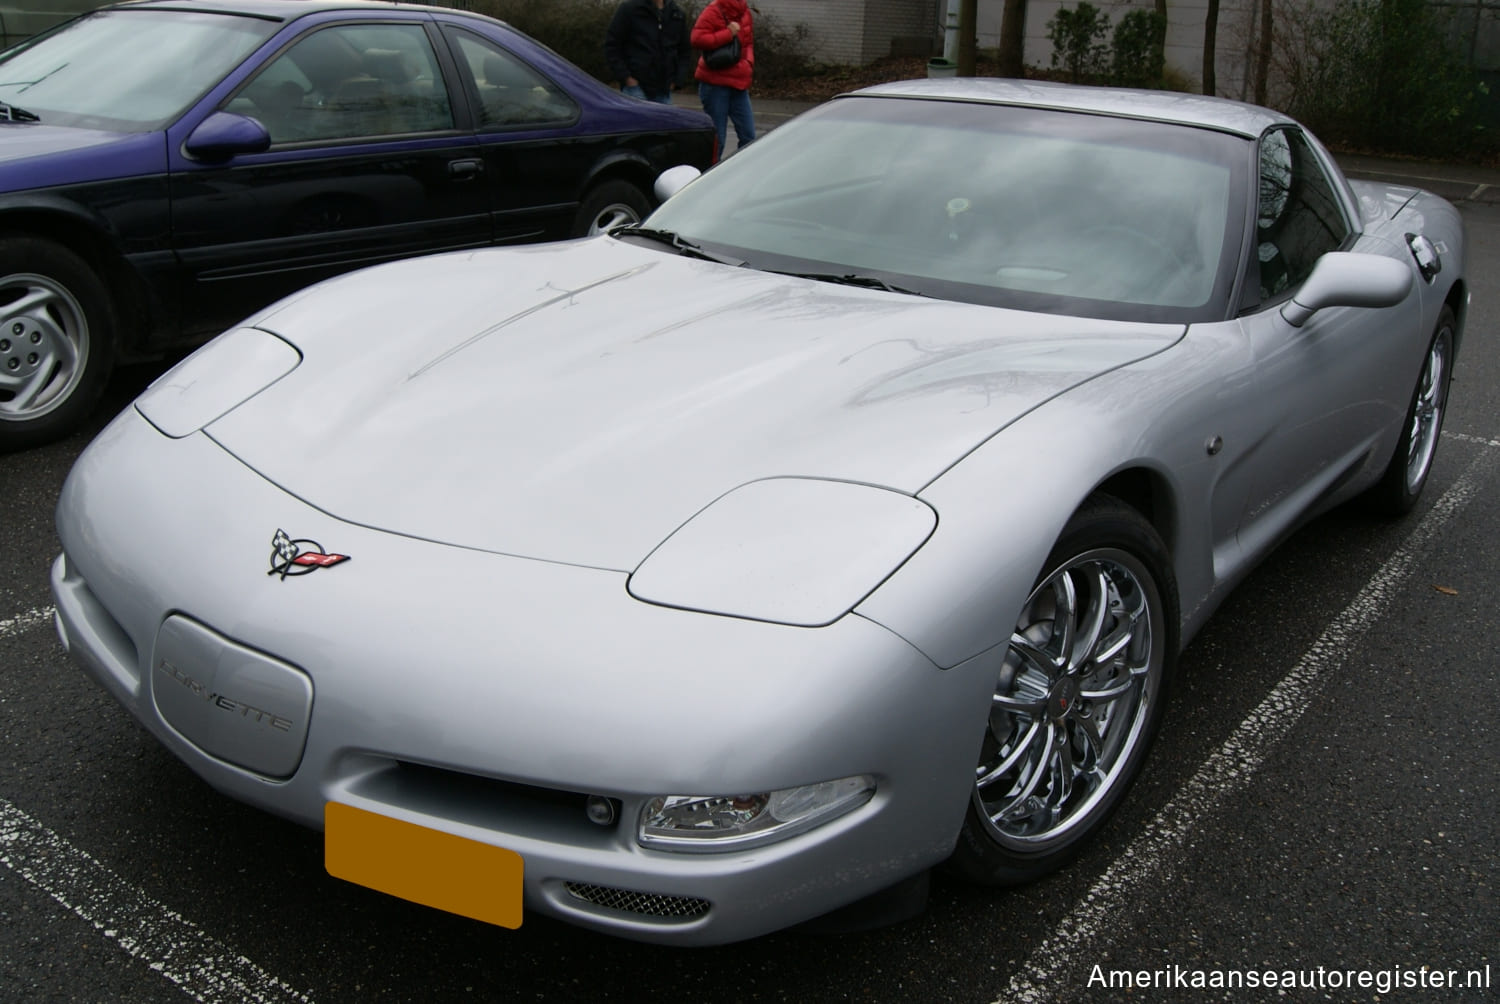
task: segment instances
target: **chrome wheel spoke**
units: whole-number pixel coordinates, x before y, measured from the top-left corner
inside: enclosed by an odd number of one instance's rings
[[[1048,752],[1054,740],[1055,727],[1049,723],[1045,726],[1045,735],[1026,747],[1031,762],[1029,775],[1019,789],[1009,796],[1008,800],[999,810],[992,813],[990,818],[995,822],[1020,818],[1033,814],[1034,810],[1031,805],[1035,792],[1047,775],[1049,762]]]
[[[1039,716],[1044,712],[1046,705],[1046,697],[1019,697],[997,693],[992,696],[992,704],[995,709],[1031,716]]]
[[[1011,650],[1033,668],[1051,679],[1064,669],[1065,659],[1054,656],[1040,648],[1024,635],[1018,632],[1012,635]]]
[[[1163,656],[1155,630],[1161,607],[1144,565],[1124,551],[1104,548],[1079,555],[1046,579],[1027,599],[991,699],[989,733],[977,772],[973,798],[995,837],[1006,847],[1031,850],[1062,839],[1095,816],[1094,809],[1124,775],[1145,732]]]
[[[1126,695],[1136,688],[1139,683],[1138,674],[1132,673],[1122,678],[1111,680],[1107,686],[1095,690],[1085,689],[1080,691],[1079,696],[1084,700],[1096,703],[1105,703],[1112,702]]]
[[[998,764],[990,770],[979,769],[976,784],[978,788],[985,789],[1018,768],[1033,753],[1033,748],[1037,741],[1045,738],[1043,734],[1044,726],[1042,721],[1038,720],[1032,722],[1026,732],[1015,745],[1014,749]]]
[[[1071,576],[1064,574],[1057,576],[1054,589],[1056,608],[1052,624],[1052,633],[1058,655],[1056,660],[1059,667],[1066,668],[1074,646],[1074,627],[1077,605],[1077,595]]]
[[[1088,605],[1081,619],[1079,632],[1072,641],[1072,646],[1067,653],[1069,671],[1076,671],[1091,662],[1105,632],[1106,619],[1109,613],[1109,581],[1103,567],[1095,565],[1088,579]]]

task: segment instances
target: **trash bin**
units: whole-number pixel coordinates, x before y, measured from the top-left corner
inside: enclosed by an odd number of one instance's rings
[[[929,60],[927,77],[932,78],[949,78],[957,76],[958,68],[956,61],[943,57],[936,57]]]

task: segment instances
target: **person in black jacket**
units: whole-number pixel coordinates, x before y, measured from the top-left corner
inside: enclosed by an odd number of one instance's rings
[[[690,42],[690,27],[683,12],[673,0],[624,0],[619,5],[606,32],[604,53],[611,72],[621,84],[622,93],[670,105],[672,88],[680,82],[692,53]]]

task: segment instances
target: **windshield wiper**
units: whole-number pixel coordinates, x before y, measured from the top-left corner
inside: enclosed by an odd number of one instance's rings
[[[779,274],[837,284],[868,288],[914,296],[928,296],[924,293],[892,284],[875,276],[851,273],[826,273],[777,271]]]
[[[640,226],[628,225],[615,228],[609,231],[611,237],[639,237],[668,245],[683,255],[737,267],[746,264],[741,260],[705,251],[698,245],[686,240],[674,231]]]
[[[7,103],[0,101],[0,121],[25,122],[39,122],[40,118],[37,114]]]

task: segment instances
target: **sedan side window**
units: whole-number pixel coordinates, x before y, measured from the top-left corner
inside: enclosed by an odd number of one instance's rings
[[[453,129],[453,119],[449,97],[426,31],[419,25],[370,24],[334,26],[313,32],[282,53],[231,100],[226,109],[255,117],[267,128],[274,144],[360,138]]]
[[[556,124],[569,122],[577,116],[578,108],[571,98],[558,87],[511,53],[489,41],[464,32],[455,32],[452,36],[458,46],[461,69],[470,75],[478,101],[478,123],[481,127]]]
[[[1266,133],[1260,141],[1259,202],[1257,217],[1257,251],[1262,302],[1272,300],[1303,282],[1321,256],[1342,246],[1350,231],[1335,193],[1317,156],[1299,130],[1285,128]]]

